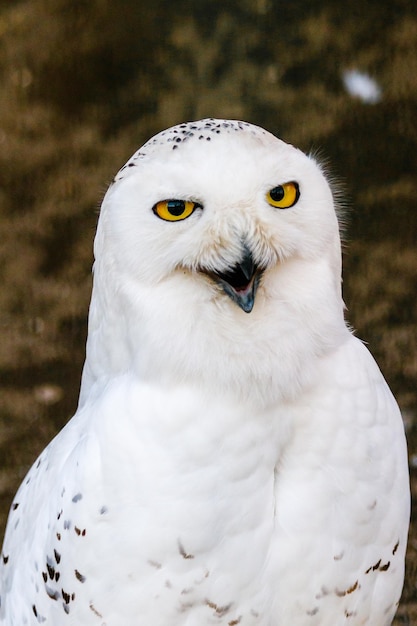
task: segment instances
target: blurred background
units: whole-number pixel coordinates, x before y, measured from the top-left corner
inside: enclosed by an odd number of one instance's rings
[[[100,201],[113,175],[135,150],[154,133],[173,124],[206,116],[243,119],[263,126],[281,138],[319,156],[342,190],[345,230],[344,289],[348,320],[375,356],[401,406],[407,430],[413,491],[417,488],[417,335],[416,324],[417,302],[417,14],[414,0],[346,0],[155,0],[1,0],[0,5],[0,319],[0,538],[13,494],[35,457],[75,411],[84,354],[91,283],[92,246]],[[404,594],[395,623],[417,625],[417,526],[411,529]]]

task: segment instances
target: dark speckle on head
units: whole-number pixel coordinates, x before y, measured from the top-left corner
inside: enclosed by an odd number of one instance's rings
[[[197,121],[184,123],[165,130],[148,140],[129,160],[119,171],[112,182],[116,183],[129,175],[128,169],[132,167],[138,159],[144,159],[151,156],[155,146],[160,147],[166,146],[173,142],[172,150],[176,150],[181,144],[194,139],[199,140],[204,140],[208,142],[222,134],[230,134],[242,131],[254,135],[266,135],[265,130],[245,122],[236,120],[222,120],[210,118]]]

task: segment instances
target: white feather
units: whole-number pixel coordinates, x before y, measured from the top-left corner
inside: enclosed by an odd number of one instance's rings
[[[409,513],[409,489],[404,431],[398,408],[372,357],[345,326],[340,284],[340,237],[331,193],[318,164],[261,129],[241,122],[205,120],[165,131],[146,144],[119,173],[104,200],[95,243],[94,285],[90,313],[86,360],[78,412],[36,461],[18,492],[11,510],[2,554],[0,624],[10,626],[25,624],[135,626],[140,622],[160,626],[342,626],[389,626],[402,589]],[[251,314],[245,313],[210,276],[210,271],[225,272],[241,260],[243,240],[257,264],[265,268]],[[173,198],[194,200],[203,206],[182,222],[165,222],[151,211],[156,202]],[[269,189],[290,181],[299,183],[300,199],[289,209],[273,209],[264,198]]]

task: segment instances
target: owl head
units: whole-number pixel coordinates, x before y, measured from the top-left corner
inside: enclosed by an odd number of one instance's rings
[[[159,133],[138,150],[117,174],[103,201],[95,243],[94,287],[91,307],[83,395],[97,378],[129,371],[146,380],[164,380],[168,384],[195,384],[229,391],[262,381],[280,388],[292,377],[294,387],[303,379],[302,361],[309,353],[318,355],[339,341],[345,330],[341,292],[341,256],[339,228],[331,189],[317,161],[259,127],[240,121],[208,119],[179,125]]]

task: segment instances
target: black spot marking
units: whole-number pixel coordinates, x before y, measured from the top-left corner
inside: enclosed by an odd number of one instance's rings
[[[399,546],[399,542],[398,540],[394,547],[392,553],[394,556]]]
[[[58,521],[61,517],[63,512],[62,508],[61,510],[57,515],[57,519]]]
[[[309,611],[306,611],[306,614],[310,616],[313,616],[317,614],[319,610],[319,609],[320,608],[316,607]]]
[[[324,586],[322,586],[321,589],[320,593],[318,593],[315,597],[316,599],[320,599],[328,595],[329,595],[330,591]]]
[[[81,530],[81,529],[75,526],[74,529],[77,535],[80,536],[85,536],[86,534],[86,529]]]
[[[191,123],[187,123],[164,130],[155,136],[149,139],[129,160],[119,171],[117,175],[114,177],[113,182],[117,182],[123,179],[126,174],[126,169],[136,165],[135,161],[139,159],[143,159],[148,156],[147,148],[155,146],[162,146],[174,143],[172,147],[173,151],[182,142],[188,141],[196,134],[192,131],[199,131],[198,139],[202,140],[211,141],[213,137],[220,135],[222,132],[228,134],[240,131],[244,131],[254,136],[266,135],[266,131],[257,127],[253,127],[250,123],[232,120],[219,120],[210,118]]]
[[[389,560],[386,564],[382,565],[379,567],[379,571],[387,571],[390,566],[390,562]]]
[[[50,579],[52,580],[55,576],[55,568],[47,563],[47,569],[49,576]]]
[[[12,509],[13,511],[17,509],[19,507],[19,503],[13,503],[12,505]]]
[[[343,597],[354,592],[355,590],[359,588],[358,579],[354,584],[347,589],[342,591],[336,588],[335,590],[335,594],[339,597]]]
[[[369,567],[365,572],[365,574],[367,574],[371,572],[379,569],[381,563],[381,559],[379,559],[379,561],[374,565]]]
[[[224,606],[218,606],[217,604],[206,599],[205,601],[206,605],[213,609],[214,610],[216,615],[220,617],[224,616],[225,615],[229,612],[232,606],[232,603],[229,604]]]
[[[69,604],[71,599],[71,598],[70,594],[66,593],[62,588],[61,591],[62,597],[65,603],[65,604]]]
[[[100,515],[106,514],[108,511],[108,510],[107,506],[102,506],[100,510]]]
[[[236,619],[232,620],[228,622],[228,626],[235,626],[240,623],[241,619],[241,616],[240,616]]]
[[[58,572],[56,572],[55,576],[55,580],[57,583],[60,577],[60,573]]]
[[[38,622],[38,623],[42,623],[46,621],[46,618],[40,615],[37,610],[36,605],[32,605],[32,610]]]
[[[62,605],[65,613],[68,614],[69,614],[70,610],[70,608],[68,604],[63,603]]]
[[[3,554],[2,556],[3,564],[6,565],[8,563],[9,559],[9,555],[7,555]]]
[[[64,528],[65,530],[69,530],[71,526],[71,521],[69,520],[65,520],[64,523]]]
[[[82,583],[84,583],[86,579],[86,577],[80,573],[76,568],[74,571],[74,572],[77,579],[78,580]]]
[[[42,576],[45,583],[47,582],[48,577],[47,572],[42,572]]]
[[[195,584],[199,585],[203,583],[205,579],[207,579],[209,577],[210,573],[207,569],[204,575],[201,579],[195,579],[194,582]]]
[[[345,611],[345,617],[348,618],[356,616],[356,612],[354,611],[350,612],[346,610]]]
[[[194,555],[187,553],[184,548],[181,542],[178,539],[178,545],[179,551],[181,555],[184,559],[193,559],[194,557]]]
[[[336,555],[333,556],[335,557],[333,557],[335,561],[341,560],[342,559],[344,555],[344,551],[343,550],[340,554]]]
[[[45,589],[48,596],[53,600],[57,601],[60,597],[60,595],[58,591],[56,590],[54,590],[46,585],[45,584]]]
[[[81,493],[77,493],[77,494],[73,496],[72,501],[72,502],[76,503],[82,499],[82,495]]]
[[[358,579],[351,587],[347,589],[346,593],[349,594],[350,594],[355,591],[355,590],[359,588]]]
[[[54,550],[54,555],[56,563],[59,564],[61,559],[61,556],[59,552],[55,549]]]
[[[61,539],[61,535],[58,531],[56,534],[56,536],[59,542]]]
[[[97,616],[101,618],[103,617],[101,613],[96,609],[92,603],[90,603],[89,606],[90,610]]]

